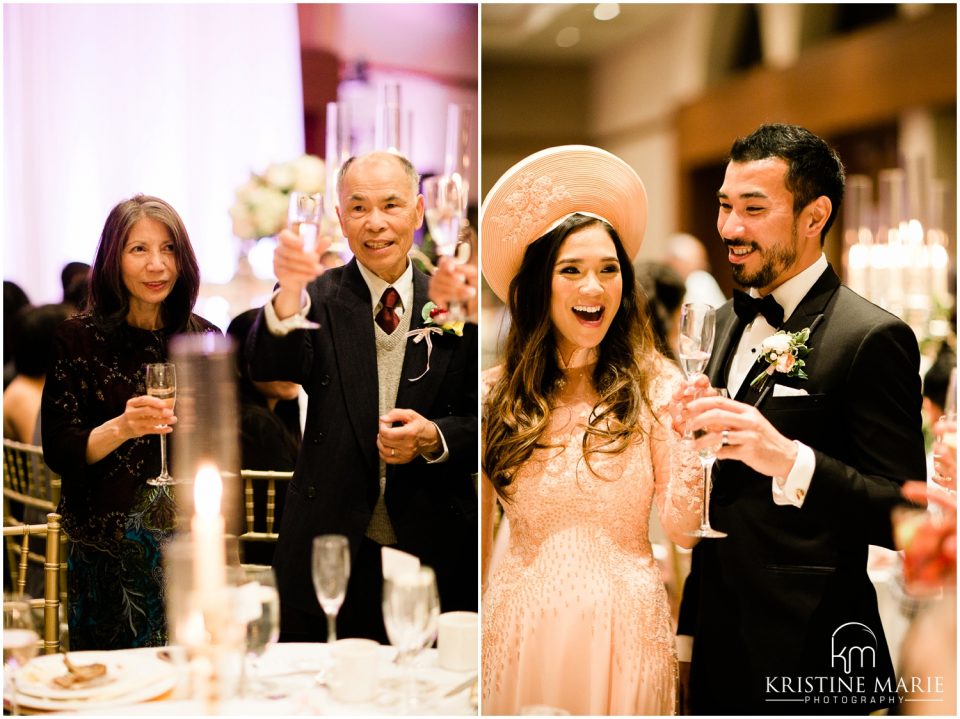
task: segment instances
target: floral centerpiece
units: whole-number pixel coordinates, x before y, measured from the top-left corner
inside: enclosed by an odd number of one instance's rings
[[[326,170],[324,161],[314,155],[305,155],[287,162],[270,164],[262,174],[252,173],[250,179],[236,190],[234,204],[229,210],[234,235],[240,239],[251,240],[274,236],[286,226],[290,191],[296,191],[321,194],[325,192]]]

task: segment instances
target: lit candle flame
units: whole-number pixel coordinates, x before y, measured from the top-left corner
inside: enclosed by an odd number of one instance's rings
[[[200,466],[196,476],[194,490],[195,514],[199,517],[215,517],[220,515],[222,494],[223,490],[222,479],[215,465],[207,463]]]

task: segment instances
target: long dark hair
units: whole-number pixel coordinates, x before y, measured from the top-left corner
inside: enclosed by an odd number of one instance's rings
[[[483,469],[500,496],[509,501],[507,490],[517,470],[541,444],[541,437],[546,430],[562,373],[557,357],[557,342],[550,312],[554,266],[563,243],[571,233],[593,226],[602,227],[612,238],[620,265],[623,286],[621,303],[604,338],[600,341],[598,360],[592,380],[600,396],[583,438],[583,457],[592,472],[591,455],[621,453],[642,429],[640,420],[644,407],[649,407],[648,388],[658,356],[649,324],[644,318],[643,301],[637,287],[633,267],[615,230],[607,222],[577,213],[527,247],[519,271],[510,284],[508,302],[511,324],[505,344],[503,373],[489,392],[483,415]]]
[[[91,273],[87,309],[100,327],[106,330],[115,329],[125,323],[130,308],[129,293],[122,280],[121,263],[123,248],[135,224],[144,217],[149,217],[165,226],[173,243],[178,275],[175,285],[163,303],[161,311],[165,330],[170,333],[196,330],[191,314],[199,293],[200,283],[199,267],[187,231],[181,218],[171,205],[160,198],[139,194],[118,204],[109,213],[102,231]]]

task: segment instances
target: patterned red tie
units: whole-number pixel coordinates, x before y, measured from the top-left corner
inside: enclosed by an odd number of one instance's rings
[[[400,299],[397,291],[392,287],[388,287],[384,292],[381,299],[381,308],[375,317],[375,321],[385,333],[390,334],[395,330],[399,323],[399,318],[395,309]]]

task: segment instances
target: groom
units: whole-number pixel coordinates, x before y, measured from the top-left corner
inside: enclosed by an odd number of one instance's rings
[[[905,480],[925,477],[918,344],[908,325],[844,287],[822,252],[823,240],[837,215],[844,190],[844,169],[838,156],[822,139],[795,125],[765,125],[733,144],[719,198],[718,229],[736,282],[749,289],[718,310],[715,346],[706,372],[713,387],[727,387],[732,398],[709,397],[689,402],[684,420],[690,428],[710,430],[697,444],[720,446],[710,507],[711,523],[728,537],[703,540],[694,548],[691,571],[684,590],[678,630],[683,708],[694,714],[868,714],[895,702],[896,683],[873,588],[866,572],[868,544],[892,546],[890,514]],[[795,334],[807,329],[805,366],[781,357],[780,371],[765,358],[761,343],[779,330]]]

